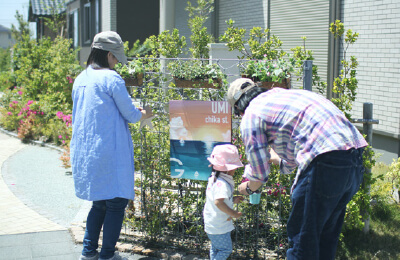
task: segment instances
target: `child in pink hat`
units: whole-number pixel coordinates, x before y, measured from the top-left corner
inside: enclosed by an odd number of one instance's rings
[[[212,167],[212,174],[209,178],[206,193],[206,201],[203,212],[205,231],[211,241],[210,254],[210,259],[227,259],[232,251],[232,247],[231,232],[234,228],[232,221],[233,218],[240,218],[243,213],[233,210],[233,203],[239,203],[243,200],[243,196],[233,196],[234,186],[233,176],[237,168],[243,167],[239,157],[238,150],[235,145],[227,144],[215,146],[211,155],[208,159]]]

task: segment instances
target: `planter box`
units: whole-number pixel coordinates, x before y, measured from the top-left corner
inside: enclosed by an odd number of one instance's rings
[[[176,87],[181,88],[212,88],[216,89],[221,87],[222,85],[222,81],[221,79],[213,80],[214,84],[210,84],[207,79],[203,80],[189,80],[177,78],[174,77]],[[218,84],[218,86],[215,85]]]
[[[247,77],[246,75],[242,75],[242,78],[249,78],[254,82],[260,87],[271,89],[275,87],[285,88],[286,89],[291,89],[290,78],[287,78],[283,80],[282,79],[282,83],[276,82],[270,82],[260,81],[256,78]]]
[[[133,77],[128,78],[124,78],[125,84],[127,86],[142,86],[143,84],[143,73],[139,73],[137,77],[133,78]]]

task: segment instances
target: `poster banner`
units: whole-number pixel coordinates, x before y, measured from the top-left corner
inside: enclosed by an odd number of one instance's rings
[[[207,159],[210,155],[215,145],[222,144],[231,143],[231,108],[227,101],[187,101],[180,100],[169,102],[170,124],[170,155],[171,177],[198,180],[207,180],[211,173],[211,167],[208,167],[209,163]]]

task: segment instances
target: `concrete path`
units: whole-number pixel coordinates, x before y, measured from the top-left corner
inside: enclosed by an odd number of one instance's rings
[[[26,259],[45,260],[75,260],[79,258],[82,246],[75,243],[69,229],[73,223],[80,223],[84,222],[91,203],[78,200],[74,195],[72,177],[60,167],[59,152],[48,148],[24,144],[18,139],[0,131],[0,260]],[[149,257],[127,253],[119,253],[129,259],[156,259]]]
[[[80,254],[81,248],[73,243],[67,228],[52,221],[41,215],[27,206],[12,193],[4,181],[2,173],[2,167],[5,161],[18,152],[27,147],[27,145],[23,144],[17,139],[4,134],[0,133],[0,260],[21,259],[78,259]]]

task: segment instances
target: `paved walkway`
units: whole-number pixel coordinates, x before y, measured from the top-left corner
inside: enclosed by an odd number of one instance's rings
[[[72,259],[77,260],[80,254],[81,248],[73,243],[68,229],[46,218],[35,211],[28,207],[13,194],[5,183],[1,171],[4,162],[10,157],[27,146],[17,139],[4,134],[0,133],[0,260],[21,259]]]
[[[58,231],[65,230],[67,229],[45,218],[29,208],[18,199],[8,188],[3,179],[2,174],[0,176],[0,235],[11,234],[16,234],[49,231]],[[22,144],[20,140],[6,136],[8,135],[0,133],[0,166],[11,156],[26,146],[27,145]],[[0,168],[0,172],[1,174],[1,167]]]
[[[73,219],[62,220],[52,217],[56,211],[60,211],[63,206],[59,208],[59,204],[64,203],[63,198],[67,192],[58,190],[53,194],[48,195],[55,189],[48,183],[43,183],[37,184],[37,180],[41,180],[39,176],[36,176],[36,184],[29,186],[29,174],[31,170],[26,167],[31,167],[32,163],[28,164],[25,161],[29,159],[23,157],[30,153],[35,153],[35,149],[40,149],[41,154],[44,148],[38,147],[32,148],[32,145],[23,144],[19,139],[8,135],[0,130],[0,260],[26,259],[45,260],[75,260],[79,258],[82,247],[78,240],[82,241],[83,230],[81,225],[86,217],[88,210],[88,203],[83,203],[77,207],[76,201],[68,202],[76,208],[69,211],[76,215]],[[58,191],[58,197],[48,201],[52,202],[53,206],[47,206],[44,212],[53,210],[52,214],[46,214],[41,211],[47,205],[36,207],[23,198],[33,196],[34,198],[36,189],[42,196],[55,197]],[[127,253],[120,254],[130,259],[157,259],[149,257]],[[51,164],[36,162],[41,169],[41,172],[52,171]],[[14,189],[13,177],[19,187],[23,184],[28,187],[24,188],[25,194],[20,194],[17,188]],[[26,174],[26,176],[22,174],[15,174],[7,171],[22,167],[16,170]],[[14,160],[13,167],[7,165]],[[62,216],[69,216],[64,212],[60,212]],[[53,154],[57,155],[58,151],[53,151]],[[48,180],[49,182],[54,183],[54,180]],[[72,223],[77,221],[78,225]]]

